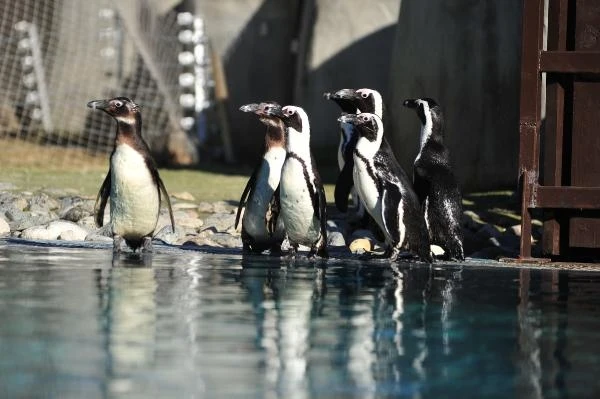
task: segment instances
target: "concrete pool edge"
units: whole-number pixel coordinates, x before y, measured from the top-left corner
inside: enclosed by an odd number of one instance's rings
[[[463,262],[438,261],[432,264],[432,267],[484,267],[510,269],[562,270],[569,271],[600,272],[600,263],[564,262],[543,261],[537,262],[522,262],[515,258],[502,258],[498,260],[466,257],[468,258]],[[10,245],[14,246],[54,248],[59,249],[89,249],[110,251],[112,245],[107,243],[55,240],[32,240],[10,237],[0,237],[0,246]],[[193,247],[178,245],[174,245],[159,242],[154,245],[156,254],[177,252],[232,256],[243,256],[242,249],[201,246]],[[385,266],[385,261],[378,261],[361,259],[355,255],[349,256],[336,250],[330,260],[336,263],[347,260],[363,262],[367,265]],[[417,264],[422,262],[407,261],[398,263]],[[251,255],[253,256],[270,258],[269,255]]]

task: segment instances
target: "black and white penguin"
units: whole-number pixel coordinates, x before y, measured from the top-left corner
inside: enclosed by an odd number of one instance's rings
[[[384,131],[382,121],[377,115],[369,113],[349,114],[340,117],[341,121],[353,124],[357,129],[359,136],[353,156],[354,160],[353,174],[355,186],[366,209],[376,222],[385,235],[385,240],[388,247],[387,253],[392,261],[396,259],[402,247],[406,247],[420,257],[423,261],[432,262],[428,236],[425,221],[420,209],[418,199],[406,174],[402,169],[391,150],[382,145]]]
[[[340,172],[335,186],[334,195],[335,202],[337,209],[343,212],[347,212],[348,208],[348,197],[351,193],[356,205],[356,215],[360,220],[365,213],[364,209],[352,189],[353,185],[352,177],[353,161],[353,153],[358,137],[352,124],[339,122],[340,128],[340,141],[338,146],[337,157]],[[354,115],[358,110],[355,99],[355,90],[351,89],[342,89],[332,93],[324,93],[325,98],[333,101],[341,108],[342,114],[350,113]]]
[[[292,249],[292,254],[296,254],[299,244],[310,247],[309,258],[316,254],[322,257],[327,257],[326,202],[324,189],[310,150],[310,126],[308,116],[302,108],[295,106],[285,106],[280,110],[274,109],[268,110],[269,114],[281,118],[286,127],[286,145],[287,155],[282,170],[280,186],[281,215]]]
[[[413,166],[413,184],[420,201],[429,232],[431,243],[442,247],[447,257],[454,260],[464,260],[463,237],[460,222],[462,215],[462,195],[451,167],[449,152],[443,141],[444,131],[444,120],[440,106],[433,100],[428,98],[410,99],[404,101],[404,106],[415,110],[421,123],[420,140],[420,149]]]
[[[146,251],[152,251],[152,237],[158,221],[161,202],[161,191],[168,206],[173,232],[175,225],[170,200],[164,184],[160,177],[155,163],[141,134],[142,124],[141,115],[138,105],[126,97],[118,97],[114,99],[90,101],[87,106],[94,109],[100,109],[114,118],[117,123],[117,127],[113,150],[110,156],[109,170],[99,191],[94,209],[96,226],[103,226],[104,212],[109,196],[110,198],[110,215],[113,238],[113,251],[118,254],[123,239],[134,251],[141,247]]]
[[[267,114],[268,110],[272,109],[281,114],[281,106],[274,102],[265,102],[258,104],[248,104],[240,107],[241,112],[254,112],[267,127],[265,138],[265,152],[259,163],[253,172],[244,190],[239,203],[235,223],[237,229],[240,219],[242,209],[245,208],[242,223],[241,237],[245,251],[260,252],[270,248],[272,254],[279,253],[285,236],[283,219],[279,217],[280,211],[280,202],[279,187],[282,167],[286,158],[285,137],[285,125],[281,119]]]
[[[338,162],[340,165],[340,173],[337,180],[334,193],[336,206],[340,211],[345,212],[348,206],[348,196],[352,191],[353,183],[353,154],[358,139],[358,135],[355,130],[354,126],[350,123],[345,123],[340,121],[341,138],[338,150]],[[380,93],[372,89],[364,88],[359,90],[349,89],[341,89],[334,93],[325,93],[325,98],[330,99],[337,103],[341,108],[343,113],[372,113],[376,115],[383,121],[384,111],[383,99]],[[387,139],[383,137],[381,144],[388,151],[392,151]],[[363,217],[364,210],[362,206],[358,206],[357,213],[360,217]],[[340,157],[344,162],[339,162]]]

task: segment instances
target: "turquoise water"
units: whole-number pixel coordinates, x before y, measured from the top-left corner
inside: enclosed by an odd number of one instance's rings
[[[0,241],[0,398],[96,398],[109,397],[144,398],[507,398],[574,398],[599,397],[600,274],[576,272],[487,267],[470,261],[465,265],[400,264],[393,268],[385,263],[334,259],[326,263],[301,260],[291,263],[266,256],[242,257],[239,252],[206,253],[157,247],[153,256],[123,255],[113,263],[109,248],[63,248],[27,245],[17,241]]]

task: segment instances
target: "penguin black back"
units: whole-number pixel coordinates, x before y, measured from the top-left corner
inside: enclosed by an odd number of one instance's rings
[[[440,245],[450,259],[464,260],[464,253],[462,243],[462,233],[460,222],[462,215],[462,195],[450,163],[449,151],[444,144],[444,118],[441,108],[437,102],[430,98],[408,99],[403,105],[415,111],[421,123],[420,142],[419,152],[414,162],[413,169],[413,183],[425,216],[432,244]]]

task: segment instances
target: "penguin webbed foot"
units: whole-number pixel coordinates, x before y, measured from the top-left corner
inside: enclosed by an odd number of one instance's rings
[[[282,255],[281,244],[275,244],[270,248],[269,253],[270,256],[278,257]]]
[[[113,254],[117,255],[121,253],[121,246],[123,239],[121,236],[117,235],[113,235]]]
[[[292,244],[291,242],[289,251],[287,253],[286,257],[291,260],[296,258],[298,253],[298,244]]]
[[[142,245],[140,249],[140,252],[151,253],[153,252],[152,237],[147,236],[142,238]]]
[[[447,252],[448,256],[449,261],[457,261],[455,262],[463,261],[465,260],[464,253],[463,249],[461,244],[457,243],[458,244],[454,245],[450,248],[449,247]]]
[[[309,252],[307,256],[308,259],[312,259],[316,256],[318,256],[325,259],[329,258],[329,255],[327,249],[325,245],[322,245],[317,248],[313,247]]]

